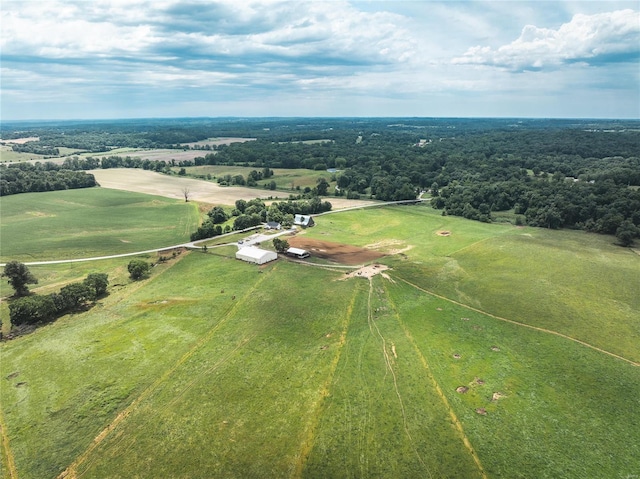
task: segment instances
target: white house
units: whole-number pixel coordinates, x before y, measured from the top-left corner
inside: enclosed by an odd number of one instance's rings
[[[263,264],[277,259],[277,253],[273,251],[264,250],[256,247],[245,247],[239,249],[236,253],[236,258],[244,261],[256,264]]]

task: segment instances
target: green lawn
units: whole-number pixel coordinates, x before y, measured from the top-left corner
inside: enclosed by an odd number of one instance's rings
[[[20,478],[54,477],[71,465],[78,476],[102,478],[159,477],[447,477],[568,478],[633,476],[640,470],[640,305],[637,297],[640,257],[603,236],[484,224],[440,215],[426,206],[378,208],[321,216],[305,234],[320,239],[370,247],[391,253],[381,261],[392,267],[386,277],[344,279],[344,272],[295,264],[282,259],[259,268],[233,259],[233,247],[183,254],[175,261],[155,267],[149,280],[131,283],[118,262],[98,262],[94,267],[114,275],[111,293],[88,312],[65,317],[30,334],[1,344],[0,391],[8,448]],[[48,271],[43,292],[88,270]],[[598,350],[552,332],[557,332],[603,349]],[[49,270],[33,269],[36,276]]]
[[[97,188],[40,193],[29,193],[3,197],[0,208],[0,261],[16,260],[26,262],[88,257],[131,252],[174,245],[188,241],[191,233],[197,228],[199,217],[196,204],[141,194]]]

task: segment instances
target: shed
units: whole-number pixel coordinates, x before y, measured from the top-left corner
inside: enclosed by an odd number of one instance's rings
[[[310,227],[315,225],[315,223],[313,219],[310,215],[304,215],[296,214],[294,217],[294,224],[300,226],[306,227]]]
[[[256,264],[263,264],[277,259],[277,253],[273,251],[264,250],[259,248],[253,247],[246,247],[239,249],[236,253],[236,258],[244,261]]]
[[[290,256],[296,257],[300,259],[302,259],[306,258],[310,256],[309,252],[303,249],[295,248],[296,247],[291,247],[287,249],[286,254]]]

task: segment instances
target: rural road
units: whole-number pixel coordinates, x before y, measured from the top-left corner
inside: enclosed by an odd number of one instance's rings
[[[242,232],[246,232],[262,228],[264,225],[260,225],[239,231],[235,231],[214,237],[165,247],[135,252],[125,253],[103,256],[71,259],[28,262],[22,263],[28,266],[60,264],[103,260],[141,255],[166,251],[178,248],[200,249],[199,243],[228,236]],[[354,206],[312,215],[315,217],[347,211],[374,207],[421,202],[431,200],[429,199],[422,199],[422,194],[415,200],[407,200]],[[269,235],[255,235],[244,241],[243,245],[248,246],[269,240],[279,236],[294,232],[295,226],[291,229],[282,231],[278,233]],[[226,244],[212,246],[212,248],[234,244],[236,243],[224,243]],[[4,267],[7,263],[0,263],[0,267]]]

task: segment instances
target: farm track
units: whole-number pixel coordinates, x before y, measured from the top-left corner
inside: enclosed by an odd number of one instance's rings
[[[395,312],[396,319],[415,352],[417,354],[426,373],[449,414],[450,418],[459,434],[464,445],[470,454],[479,471],[480,475],[483,479],[489,479],[476,452],[467,436],[461,423],[432,372],[430,367],[425,357],[422,353],[412,335],[400,318],[396,305],[392,301],[391,296],[387,293],[387,299]]]
[[[57,476],[57,479],[76,479],[82,475],[77,472],[78,467],[86,461],[91,453],[128,417],[136,410],[141,403],[152,395],[162,384],[166,382],[173,373],[188,360],[206,344],[210,341],[223,324],[232,317],[238,306],[244,302],[265,279],[265,275],[261,275],[252,288],[248,288],[244,296],[238,301],[234,301],[221,320],[214,326],[203,336],[169,369],[164,373],[146,389],[123,410],[117,415],[115,419],[102,430],[93,440],[87,449],[74,460],[61,474]]]
[[[334,379],[336,370],[340,360],[346,339],[347,332],[350,324],[356,299],[359,293],[356,289],[354,293],[343,320],[341,335],[337,345],[337,351],[332,361],[327,378],[320,390],[320,396],[311,414],[311,420],[306,433],[306,437],[302,443],[302,447],[293,473],[291,477],[297,479],[302,477],[305,464],[313,448],[315,441],[315,433],[324,409],[325,400],[330,394],[330,387]]]
[[[429,478],[433,477],[430,470],[422,458],[416,447],[412,436],[409,430],[407,420],[406,413],[403,400],[398,387],[397,377],[393,367],[392,361],[387,348],[386,341],[373,317],[372,302],[373,290],[373,279],[369,277],[369,288],[367,306],[367,319],[371,333],[374,335],[372,325],[373,325],[381,341],[383,355],[386,367],[392,375],[395,393],[398,399],[403,421],[403,426],[405,433],[408,438],[412,448],[418,459],[428,474]],[[395,357],[395,347],[392,350]]]
[[[498,316],[446,297],[425,289],[408,281],[406,279],[395,276],[398,279],[420,291],[430,295],[447,301],[453,304],[463,307],[467,309],[501,321],[545,333],[551,334],[577,343],[594,350],[626,362],[636,367],[640,366],[640,363],[634,361],[598,347],[559,332],[535,326],[509,319]]]
[[[17,479],[18,475],[12,451],[10,446],[8,434],[7,436],[6,431],[7,429],[4,421],[4,417],[0,409],[0,435],[2,440],[2,444],[3,462],[6,466],[6,474],[7,472],[10,479]]]

